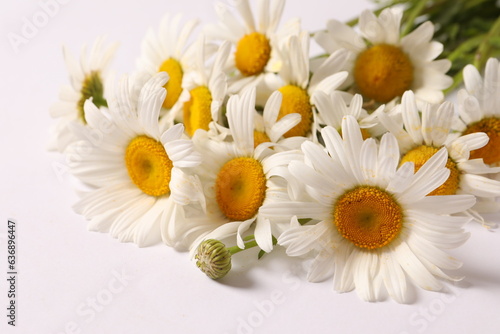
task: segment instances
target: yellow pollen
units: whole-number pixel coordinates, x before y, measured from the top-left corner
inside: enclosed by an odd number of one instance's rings
[[[237,69],[245,76],[250,76],[260,74],[264,69],[270,58],[271,52],[271,48],[270,43],[266,36],[260,33],[254,32],[243,36],[239,41],[235,53],[235,61]]]
[[[264,132],[254,130],[254,148],[261,144],[262,143],[269,142],[271,141],[267,134]]]
[[[171,177],[171,170],[173,165],[161,143],[145,135],[141,135],[133,139],[126,148],[125,161],[129,176],[134,184],[145,193],[152,196],[160,196],[170,193],[169,184]]]
[[[448,179],[439,187],[434,190],[428,194],[429,196],[436,195],[452,195],[456,194],[460,181],[460,172],[458,168],[456,163],[449,157],[446,166],[450,171],[450,175]],[[438,148],[422,145],[411,150],[405,154],[401,160],[400,165],[401,165],[407,162],[414,162],[415,173],[439,150]]]
[[[464,135],[477,132],[483,132],[487,134],[489,138],[488,144],[481,148],[470,152],[470,159],[482,158],[485,164],[493,164],[497,165],[500,161],[500,119],[495,117],[491,117],[489,118],[485,118],[479,121],[469,125],[465,131],[464,130]]]
[[[408,56],[398,47],[386,44],[379,44],[371,47],[359,54],[354,67],[354,75],[355,81],[359,89],[363,96],[381,103],[386,103],[390,101],[394,98],[402,95],[406,90],[410,89],[413,79],[413,66]]]
[[[103,106],[107,108],[107,102],[104,96],[104,88],[100,73],[96,71],[92,71],[84,80],[80,93],[82,94],[77,104],[77,108],[79,112],[79,116],[85,125],[86,121],[84,114],[84,104],[87,99],[92,98],[92,102],[99,108]]]
[[[179,62],[173,58],[169,58],[160,65],[159,72],[167,72],[169,76],[169,80],[164,87],[167,91],[167,95],[163,104],[163,108],[170,109],[177,101],[182,91],[182,87],[183,71],[181,66]]]
[[[224,164],[217,175],[215,186],[216,194],[216,199],[219,207],[226,217],[234,221],[243,221],[251,218],[255,216],[264,201],[266,189],[266,178],[261,163],[253,158],[247,157],[239,157],[231,160]]]
[[[212,120],[211,111],[212,94],[206,86],[200,86],[190,90],[190,95],[191,97],[189,101],[184,103],[183,110],[183,120],[187,134],[192,137],[197,129],[209,130],[209,124]]]
[[[306,90],[294,85],[287,85],[280,88],[279,90],[282,94],[282,102],[278,117],[278,120],[287,115],[293,113],[299,113],[301,116],[301,122],[284,134],[285,138],[296,136],[306,136],[311,131],[312,119],[312,108],[309,96]]]
[[[379,188],[370,186],[360,186],[344,193],[337,201],[334,207],[334,223],[338,231],[343,237],[351,242],[358,247],[370,250],[377,249],[386,246],[398,236],[401,230],[403,223],[403,213],[401,208],[392,195]]]

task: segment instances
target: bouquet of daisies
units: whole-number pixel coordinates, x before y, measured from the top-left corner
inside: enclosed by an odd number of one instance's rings
[[[151,29],[145,37],[135,71],[118,79],[108,74],[109,64],[117,47],[100,38],[77,59],[63,49],[71,84],[61,90],[60,100],[51,107],[51,115],[57,119],[50,147],[64,154],[71,173],[82,185],[74,210],[88,219],[88,230],[108,233],[123,242],[132,242],[141,247],[161,243],[187,253],[208,276],[217,280],[231,270],[231,256],[248,248],[260,247],[259,258],[281,244],[290,256],[314,257],[307,279],[317,282],[333,276],[335,290],[342,292],[355,290],[363,300],[376,301],[384,288],[397,302],[405,302],[407,278],[425,290],[441,290],[443,280],[459,280],[444,271],[458,269],[462,263],[448,255],[445,250],[460,246],[469,237],[463,226],[473,220],[488,228],[495,226],[483,214],[499,211],[500,180],[500,65],[497,59],[500,36],[499,9],[494,1],[454,1],[455,14],[444,15],[442,8],[451,1],[395,1],[382,4],[378,11],[364,11],[353,22],[327,21],[323,31],[312,33],[303,30],[298,19],[280,23],[285,0],[260,0],[255,5],[248,0],[237,0],[231,4],[217,3],[215,7],[219,22],[203,26],[195,19],[166,15],[157,29]],[[480,21],[481,31],[472,23],[453,25],[474,11],[490,15]],[[310,54],[311,38],[324,49],[324,54]],[[446,99],[446,92],[460,86],[454,102]]]

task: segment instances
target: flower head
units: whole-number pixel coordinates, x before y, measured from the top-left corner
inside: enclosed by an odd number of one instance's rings
[[[234,48],[234,52],[229,59],[229,71],[231,79],[229,83],[229,90],[231,94],[239,93],[248,88],[265,85],[265,78],[278,71],[281,63],[279,55],[276,50],[290,36],[299,32],[299,22],[295,19],[278,29],[285,2],[284,0],[267,0],[259,1],[257,11],[259,21],[255,20],[248,0],[236,0],[234,4],[238,15],[232,11],[229,5],[221,2],[217,3],[215,9],[220,21],[216,24],[206,26],[205,33],[212,38],[230,41]]]
[[[398,138],[400,150],[403,155],[401,163],[412,161],[417,171],[439,150],[444,146],[447,150],[448,158],[446,167],[450,170],[450,176],[442,185],[432,192],[432,195],[453,195],[459,193],[473,194],[478,198],[491,199],[500,196],[500,182],[488,178],[484,174],[498,173],[500,168],[493,168],[485,165],[482,159],[475,159],[471,158],[471,152],[484,146],[488,141],[487,134],[480,132],[463,135],[452,132],[452,125],[459,122],[453,108],[453,104],[447,101],[439,105],[424,104],[424,108],[419,108],[412,92],[408,91],[403,96],[401,105],[397,107],[402,117],[402,123],[398,124],[394,119],[383,113],[379,113],[378,117],[383,125]],[[470,210],[465,213],[470,213],[482,223],[486,223],[483,217],[475,212]]]
[[[182,168],[191,168],[200,163],[200,155],[194,151],[191,141],[183,138],[183,127],[180,123],[165,131],[160,129],[158,118],[166,93],[163,87],[168,79],[167,73],[161,72],[151,78],[141,90],[136,105],[131,95],[130,86],[127,76],[121,81],[116,97],[110,98],[109,113],[103,113],[88,100],[85,105],[86,126],[81,126],[76,129],[80,139],[68,147],[68,155],[76,158],[70,167],[73,174],[81,181],[91,186],[93,190],[83,192],[82,197],[74,207],[76,211],[89,219],[89,229],[109,233],[121,241],[133,242],[141,246],[151,245],[161,240],[161,231],[168,220],[179,219],[178,213],[182,208],[177,205],[176,198],[182,196],[175,186],[177,179],[184,178]],[[99,140],[89,147],[89,141],[85,138],[93,138],[97,133]]]
[[[272,234],[279,231],[278,227],[271,224],[265,215],[261,214],[261,210],[274,201],[288,198],[286,185],[280,176],[288,162],[301,153],[297,151],[288,151],[278,152],[269,148],[276,144],[267,142],[255,146],[254,136],[255,104],[255,89],[251,89],[241,95],[230,96],[227,106],[227,115],[229,126],[229,132],[227,138],[221,138],[203,130],[198,130],[192,139],[197,149],[203,156],[203,163],[193,171],[196,178],[192,183],[185,183],[185,193],[192,193],[191,198],[196,198],[196,201],[187,198],[184,212],[189,218],[189,223],[172,225],[168,230],[168,238],[173,241],[181,239],[188,247],[196,246],[202,239],[221,239],[236,236],[238,247],[244,249],[243,235],[251,226],[255,224],[255,239],[260,248],[267,252],[273,248]]]
[[[479,132],[483,132],[488,135],[489,141],[484,147],[471,151],[471,158],[482,158],[486,164],[500,166],[500,151],[498,148],[500,144],[500,62],[495,58],[490,58],[486,64],[483,78],[477,69],[472,65],[467,65],[463,71],[465,89],[460,90],[458,94],[458,107],[461,123],[457,127],[464,135]]]
[[[359,125],[352,116],[345,116],[342,126],[342,139],[335,129],[327,127],[322,130],[326,151],[319,145],[306,141],[302,146],[305,156],[305,162],[295,161],[290,164],[289,168],[292,175],[303,183],[311,200],[274,204],[274,210],[283,212],[287,208],[299,218],[312,218],[320,222],[314,225],[300,226],[296,223],[281,235],[278,242],[287,248],[287,254],[293,256],[305,255],[312,251],[316,255],[307,278],[312,281],[319,281],[333,274],[335,290],[344,292],[356,289],[361,298],[371,301],[379,299],[381,286],[384,285],[390,296],[399,302],[404,302],[407,296],[406,275],[416,284],[426,290],[440,290],[443,284],[436,278],[454,279],[440,269],[457,269],[461,263],[447,255],[442,249],[453,248],[463,243],[469,237],[461,227],[469,220],[464,217],[451,217],[450,214],[468,209],[475,201],[472,195],[436,196],[432,198],[427,195],[447,179],[450,172],[445,167],[447,156],[446,149],[441,149],[415,174],[411,162],[398,167],[399,161],[399,149],[393,134],[384,135],[379,145],[372,139],[363,140]]]
[[[75,140],[71,126],[74,123],[86,124],[84,105],[87,100],[91,99],[94,105],[100,108],[107,108],[107,103],[105,85],[109,64],[117,47],[117,43],[105,46],[105,38],[101,37],[96,40],[87,55],[87,46],[83,46],[80,60],[75,59],[66,47],[63,47],[63,53],[69,75],[70,82],[70,86],[65,86],[61,89],[60,96],[60,100],[52,105],[50,109],[51,116],[59,120],[53,130],[53,137],[49,145],[50,149],[56,149],[62,152],[69,144]]]
[[[346,48],[354,54],[350,59],[350,77],[346,80],[354,82],[354,89],[361,94],[367,101],[373,100],[379,103],[386,103],[401,96],[407,90],[413,90],[419,100],[431,103],[437,103],[442,101],[444,97],[442,90],[452,85],[452,78],[445,75],[452,63],[446,59],[435,60],[443,50],[443,44],[431,40],[434,30],[434,25],[428,21],[423,23],[413,31],[404,37],[400,37],[400,30],[402,11],[395,8],[389,8],[382,11],[377,18],[373,12],[367,10],[363,11],[359,19],[359,35],[355,30],[336,20],[328,21],[327,32],[320,32],[315,35],[315,39],[327,52],[332,53],[342,48]]]

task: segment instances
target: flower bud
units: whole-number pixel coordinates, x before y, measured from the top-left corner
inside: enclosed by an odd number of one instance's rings
[[[200,270],[206,274],[209,277],[213,279],[218,279],[223,277],[231,270],[231,253],[222,242],[214,239],[209,239],[204,241],[199,245],[195,259],[197,260],[196,264]]]

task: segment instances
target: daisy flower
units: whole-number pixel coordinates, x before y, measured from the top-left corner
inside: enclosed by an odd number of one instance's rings
[[[305,137],[315,133],[316,124],[313,109],[314,103],[312,97],[315,92],[321,91],[328,94],[341,86],[347,77],[348,73],[343,70],[349,54],[346,50],[340,50],[330,55],[312,75],[310,75],[309,64],[309,45],[310,41],[308,33],[304,31],[298,36],[291,36],[288,41],[287,45],[280,49],[283,59],[283,66],[279,73],[279,79],[271,84],[276,89],[283,95],[282,102],[278,118],[279,119],[291,113],[298,113],[302,116],[300,123],[283,135],[287,138],[295,136],[300,136]],[[351,96],[346,93],[342,94]]]
[[[413,90],[419,100],[434,103],[440,102],[445,98],[442,90],[448,88],[452,83],[452,78],[444,74],[451,68],[451,62],[446,59],[435,60],[443,50],[443,44],[431,40],[434,32],[434,26],[428,20],[406,36],[400,38],[400,31],[402,11],[395,8],[389,8],[382,11],[377,18],[369,9],[362,12],[359,19],[359,35],[354,29],[339,21],[333,20],[328,22],[326,31],[319,32],[315,35],[315,39],[329,54],[344,47],[354,53],[350,60],[349,72],[352,76],[347,80],[354,80],[354,90],[361,93],[366,100],[373,100],[379,103],[386,103],[401,95],[407,90]]]
[[[461,227],[469,220],[465,217],[453,217],[448,215],[470,208],[475,202],[472,195],[425,196],[446,181],[450,172],[445,167],[447,156],[445,149],[441,149],[414,175],[412,163],[406,163],[398,169],[399,153],[397,142],[394,136],[388,133],[383,136],[379,146],[372,137],[364,141],[358,124],[352,116],[345,116],[342,126],[343,140],[336,130],[329,126],[321,130],[327,148],[311,142],[305,142],[302,146],[306,162],[292,161],[289,166],[291,174],[305,184],[308,193],[314,200],[310,202],[279,203],[272,208],[276,211],[295,213],[298,218],[313,218],[319,220],[318,224],[301,226],[296,223],[278,239],[278,243],[286,247],[289,256],[316,255],[307,276],[310,281],[317,282],[333,275],[335,291],[346,292],[355,289],[362,300],[373,301],[380,299],[382,285],[396,302],[405,302],[407,294],[407,276],[419,287],[428,290],[441,290],[442,284],[438,278],[452,279],[441,269],[457,269],[462,264],[441,250],[457,247],[469,237]]]
[[[279,29],[278,28],[286,0],[266,0],[258,1],[258,22],[256,22],[248,0],[236,0],[231,2],[231,5],[218,2],[215,7],[219,20],[218,24],[207,25],[205,31],[207,35],[215,39],[230,41],[235,49],[229,60],[229,72],[232,73],[229,90],[231,94],[238,93],[248,87],[254,87],[265,81],[267,75],[277,72],[280,67],[280,60],[276,50],[289,36],[298,33],[301,23],[297,20],[292,20]],[[230,9],[234,6],[240,18]]]
[[[463,73],[465,89],[460,90],[457,95],[458,101],[458,111],[462,121],[458,130],[464,134],[468,134],[478,132],[483,132],[487,134],[489,138],[488,144],[479,149],[471,151],[471,158],[482,158],[486,164],[500,166],[500,64],[497,58],[489,58],[485,66],[484,79],[478,71],[473,65],[468,65],[464,68]]]
[[[401,163],[410,161],[414,163],[416,171],[437,152],[444,146],[448,153],[448,160],[446,166],[451,172],[449,178],[429,195],[451,195],[459,193],[472,194],[479,198],[494,198],[500,196],[500,182],[489,179],[484,174],[500,172],[500,168],[492,168],[484,164],[483,159],[471,159],[471,152],[485,146],[488,141],[488,136],[482,132],[477,132],[465,135],[456,134],[451,132],[452,124],[456,123],[456,115],[451,102],[447,101],[439,105],[425,104],[421,111],[418,107],[413,92],[407,91],[403,96],[400,108],[403,124],[399,124],[383,113],[378,116],[382,124],[398,138],[400,150],[403,155]],[[471,214],[480,222],[485,223],[483,218],[473,210],[468,210],[467,213]]]
[[[263,143],[270,143],[277,144],[272,147],[279,150],[299,149],[301,144],[307,138],[301,137],[284,138],[283,135],[300,122],[301,118],[300,114],[296,113],[289,114],[279,120],[278,117],[282,101],[282,94],[278,91],[274,91],[267,101],[261,114],[255,110],[255,117],[254,121],[255,126],[254,133],[254,148]]]
[[[94,104],[99,108],[107,107],[105,87],[105,82],[108,70],[108,66],[113,56],[118,45],[115,43],[105,47],[105,38],[99,37],[94,43],[87,54],[87,45],[83,46],[80,59],[78,60],[71,54],[67,48],[63,46],[63,54],[69,75],[70,85],[62,87],[59,96],[60,101],[53,104],[50,108],[50,112],[51,116],[59,120],[52,131],[52,138],[49,144],[49,148],[62,152],[75,139],[69,125],[73,122],[78,122],[82,124],[86,124],[84,109],[84,104],[87,99],[91,98]]]
[[[136,63],[140,73],[144,73],[146,78],[149,78],[157,73],[162,71],[168,73],[169,79],[165,86],[167,94],[163,104],[163,108],[168,110],[173,109],[171,114],[177,114],[178,109],[182,108],[182,104],[177,103],[182,92],[185,73],[190,71],[193,65],[193,55],[195,48],[189,46],[189,39],[192,35],[194,30],[198,24],[197,19],[189,20],[181,25],[182,16],[178,14],[172,17],[167,13],[162,20],[157,34],[153,29],[148,30],[142,44],[142,54]]]
[[[185,210],[186,223],[173,221],[166,231],[170,234],[166,237],[172,244],[180,240],[184,242],[185,246],[194,250],[203,239],[222,239],[236,235],[238,247],[245,248],[242,235],[255,223],[255,239],[259,247],[268,253],[273,248],[272,237],[274,228],[266,217],[259,212],[270,203],[288,198],[286,185],[280,175],[287,172],[285,164],[301,155],[300,151],[277,152],[268,148],[273,143],[263,143],[254,148],[254,119],[256,92],[254,87],[240,95],[234,95],[229,98],[227,106],[227,115],[232,141],[224,141],[216,137],[211,137],[207,131],[198,130],[193,138],[196,148],[203,156],[203,162],[194,172],[199,182],[195,184],[185,184],[184,193],[193,193],[187,198]],[[196,198],[198,203],[189,202],[188,198]]]
[[[100,141],[89,147],[88,142],[84,141],[75,142],[68,149],[68,155],[74,158],[70,167],[74,175],[82,182],[94,188],[86,192],[74,206],[75,210],[89,220],[89,230],[106,232],[123,242],[133,242],[141,246],[151,245],[161,240],[161,229],[169,219],[176,219],[175,211],[180,210],[175,200],[176,196],[184,196],[170,185],[175,184],[177,178],[182,177],[182,168],[194,167],[201,162],[201,156],[195,152],[191,140],[181,139],[184,131],[182,124],[178,124],[163,132],[159,129],[158,118],[166,93],[164,86],[168,78],[167,73],[161,72],[151,78],[142,89],[136,106],[130,96],[130,85],[125,78],[121,85],[117,98],[110,101],[109,113],[100,112],[96,106],[87,100],[85,106],[86,127],[80,127],[81,135],[87,138],[92,135],[100,134]]]
[[[363,107],[362,95],[356,93],[347,104],[346,99],[339,91],[332,91],[329,95],[321,91],[318,91],[313,94],[312,100],[318,112],[318,123],[321,125],[328,125],[340,132],[341,130],[341,126],[344,116],[351,115],[357,120],[360,125],[364,140],[365,139],[381,135],[387,131],[378,121],[376,115],[384,110],[384,105],[381,106],[370,115],[367,112]]]
[[[219,48],[212,63],[207,68],[207,55],[205,51],[205,40],[203,36],[196,41],[195,45],[197,52],[196,62],[193,67],[192,71],[188,73],[184,85],[184,90],[178,101],[182,104],[182,120],[185,126],[186,133],[190,136],[194,135],[195,131],[199,129],[208,130],[209,126],[212,121],[217,125],[221,120],[222,106],[226,97],[227,91],[227,78],[223,70],[223,66],[226,61],[230,51],[230,46],[229,42],[224,42]]]

